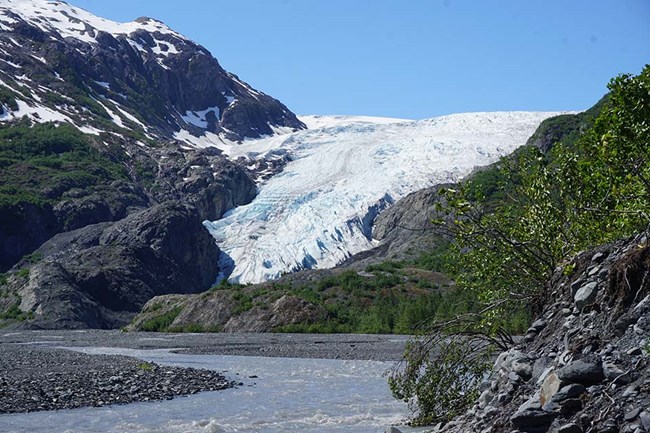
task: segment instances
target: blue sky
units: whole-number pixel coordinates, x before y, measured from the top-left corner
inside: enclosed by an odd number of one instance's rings
[[[637,73],[650,61],[650,0],[226,0],[203,1],[193,0],[70,0],[71,4],[115,21],[130,21],[140,16],[157,18],[210,50],[224,67],[255,87],[281,100],[293,111],[300,114],[358,114],[418,119],[457,112],[519,110],[579,110],[588,108],[604,94],[610,78],[622,72]]]

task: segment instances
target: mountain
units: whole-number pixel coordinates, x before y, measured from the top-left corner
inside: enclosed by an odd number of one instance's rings
[[[128,23],[111,22],[60,1],[0,0],[0,273],[0,321],[32,320],[22,322],[23,326],[53,328],[118,327],[128,322],[149,298],[164,293],[193,293],[208,289],[217,277],[219,249],[200,222],[219,219],[230,208],[250,202],[256,193],[255,171],[232,161],[215,148],[197,146],[194,141],[210,139],[235,146],[244,140],[306,128],[281,102],[255,89],[221,68],[217,60],[205,49],[156,20],[144,18]]]
[[[499,113],[468,113],[445,116],[419,121],[364,117],[303,117],[305,123],[319,128],[243,143],[240,147],[220,146],[232,158],[246,158],[250,161],[282,156],[288,161],[282,172],[272,177],[258,187],[258,195],[250,204],[236,208],[222,219],[206,224],[222,249],[221,269],[232,269],[229,278],[231,282],[254,283],[276,278],[285,273],[305,269],[328,268],[337,265],[356,253],[376,247],[379,243],[373,239],[372,226],[378,214],[409,193],[438,184],[459,180],[477,167],[491,163],[524,144],[542,121],[556,113],[503,112]]]
[[[218,134],[227,140],[237,141],[273,134],[277,128],[304,129],[304,125],[282,103],[244,83],[235,75],[224,70],[206,49],[174,31],[160,21],[144,17],[128,23],[119,23],[100,18],[60,1],[3,0],[0,4],[0,56],[3,112],[0,119],[5,120],[27,117],[36,121],[64,121],[74,124],[85,132],[98,135],[103,131],[133,136],[143,141],[200,135],[206,132]]]
[[[0,273],[0,320],[22,321],[22,326],[50,328],[115,327],[125,324],[151,298],[158,295],[196,293],[208,289],[220,274],[242,282],[264,281],[295,270],[331,267],[357,253],[377,246],[371,230],[375,216],[408,193],[442,182],[454,181],[522,145],[541,121],[553,113],[469,113],[419,121],[351,116],[295,116],[283,104],[224,71],[208,51],[158,21],[144,17],[129,23],[115,23],[58,1],[0,0]],[[214,240],[199,222],[204,220]]]

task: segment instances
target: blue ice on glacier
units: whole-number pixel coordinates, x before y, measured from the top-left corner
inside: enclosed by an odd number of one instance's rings
[[[524,144],[542,120],[559,113],[541,112],[495,112],[458,114],[417,121],[345,117],[304,118],[312,129],[251,141],[224,151],[232,157],[243,156],[260,159],[269,154],[287,152],[292,158],[283,171],[259,186],[258,194],[251,204],[231,210],[222,220],[204,223],[223,251],[222,263],[231,282],[256,283],[276,278],[285,273],[307,268],[325,268],[332,267],[354,254],[375,247],[379,243],[372,239],[371,226],[378,212],[411,192],[440,183],[458,180],[478,166],[489,164]]]

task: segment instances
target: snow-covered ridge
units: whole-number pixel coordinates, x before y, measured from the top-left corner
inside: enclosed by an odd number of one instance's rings
[[[391,118],[385,117],[364,116],[348,115],[299,115],[298,118],[310,129],[316,129],[325,127],[340,126],[356,123],[385,124],[407,122],[413,121],[408,119]]]
[[[325,268],[334,266],[352,255],[378,245],[371,237],[371,225],[378,212],[411,192],[440,183],[459,180],[478,166],[489,164],[524,144],[543,120],[560,113],[540,112],[499,112],[458,114],[417,121],[325,116],[301,119],[304,123],[322,127],[264,139],[247,141],[237,146],[214,142],[231,157],[263,158],[270,155],[289,154],[291,160],[280,174],[272,177],[259,187],[259,194],[251,204],[231,210],[222,220],[205,223],[222,250],[222,265],[233,268],[229,280],[244,283],[253,283],[275,278],[286,272],[307,268]]]
[[[159,32],[172,35],[177,38],[187,40],[184,36],[174,31],[162,22],[148,18],[141,18],[132,22],[120,23],[98,17],[80,8],[74,7],[62,1],[2,0],[0,4],[0,26],[5,27],[7,23],[15,22],[11,15],[17,15],[24,20],[46,32],[55,32],[64,37],[71,37],[89,43],[96,42],[97,31],[107,32],[114,36],[121,35],[128,35],[138,30],[144,30],[151,33]]]
[[[223,142],[278,133],[284,128],[291,131],[304,128],[303,124],[279,101],[241,81],[235,74],[225,71],[205,48],[176,32],[163,23],[152,18],[139,18],[131,22],[121,23],[105,19],[61,1],[41,0],[0,0],[0,90],[7,88],[9,95],[0,106],[0,122],[28,117],[35,122],[55,121],[72,123],[80,129],[95,134],[103,132],[133,137],[132,131],[151,139],[168,140],[178,134],[182,147],[194,147],[209,139]],[[70,98],[80,92],[92,99],[95,110],[89,109],[83,98]],[[204,132],[210,133],[202,140],[197,140]],[[257,107],[254,116],[249,107]]]

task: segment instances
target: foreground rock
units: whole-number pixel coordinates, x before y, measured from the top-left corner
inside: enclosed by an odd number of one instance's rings
[[[37,250],[39,261],[27,268],[28,272],[17,272],[10,277],[9,290],[19,293],[17,299],[6,297],[1,301],[5,303],[18,302],[20,310],[30,312],[31,319],[22,323],[23,327],[44,328],[113,328],[125,325],[146,302],[155,295],[170,293],[195,293],[209,288],[218,271],[217,259],[219,251],[211,237],[201,224],[198,211],[191,206],[170,201],[130,215],[126,218],[115,223],[100,223],[57,235]]]
[[[498,433],[522,432],[585,433],[589,432],[638,433],[650,431],[650,357],[648,336],[650,332],[650,246],[644,235],[580,254],[564,267],[557,270],[548,287],[547,302],[540,317],[520,344],[499,356],[489,377],[484,381],[481,397],[472,409],[444,427],[440,431],[457,433],[468,432]]]
[[[123,356],[89,355],[58,349],[4,345],[0,348],[0,413],[30,412],[43,410],[66,409],[88,406],[101,406],[151,400],[168,400],[178,396],[225,389],[235,385],[214,371],[162,366]]]

